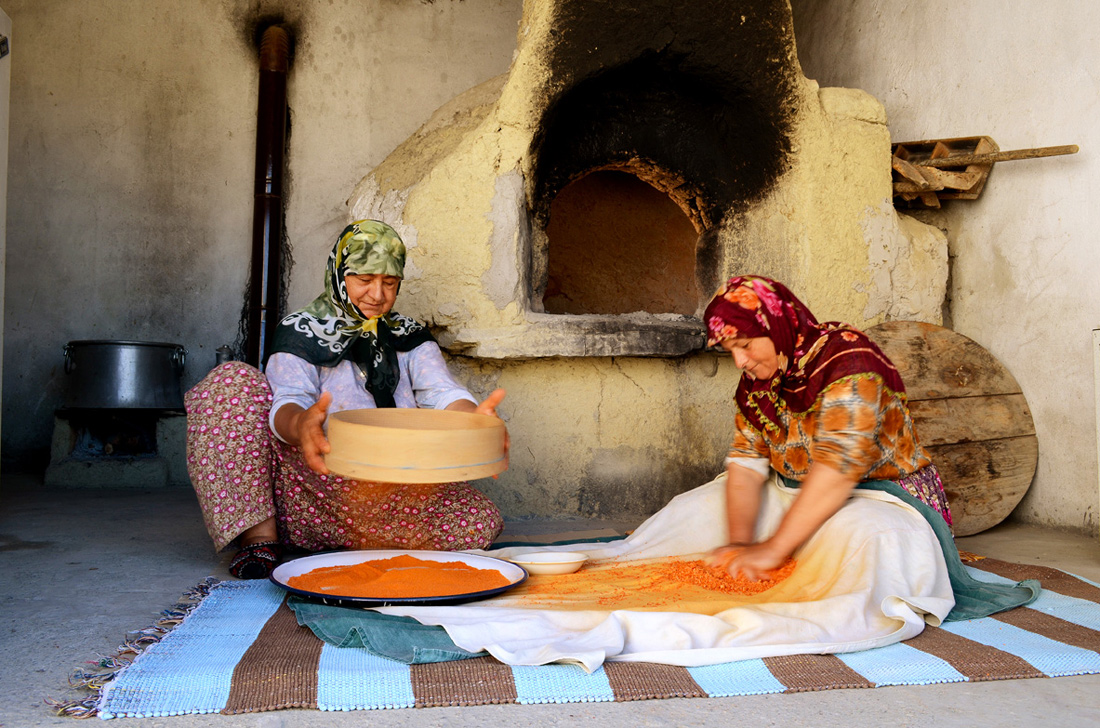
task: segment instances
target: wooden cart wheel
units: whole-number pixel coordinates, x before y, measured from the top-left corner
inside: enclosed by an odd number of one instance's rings
[[[1003,521],[1023,498],[1037,469],[1038,443],[1030,411],[1017,381],[997,359],[974,341],[949,329],[921,322],[895,321],[876,325],[866,332],[896,365],[906,386],[910,410],[920,439],[940,471],[953,516],[955,536],[966,536],[981,532]]]

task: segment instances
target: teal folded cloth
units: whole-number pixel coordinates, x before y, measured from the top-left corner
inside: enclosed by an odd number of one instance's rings
[[[961,621],[979,618],[1031,603],[1040,596],[1041,588],[1038,580],[1025,580],[1014,585],[989,583],[977,580],[963,566],[949,526],[938,512],[912,495],[898,484],[891,481],[879,480],[860,483],[856,486],[861,489],[882,491],[894,496],[916,509],[931,526],[939,542],[946,564],[956,603],[954,607],[944,620],[948,622]],[[799,483],[784,477],[785,485],[792,488],[799,488]]]
[[[418,664],[451,661],[483,656],[485,652],[470,652],[456,646],[442,627],[422,624],[411,617],[393,616],[359,608],[328,605],[293,595],[286,600],[288,605],[294,612],[300,625],[308,627],[321,640],[337,647],[353,647],[364,648],[374,655],[406,664]]]

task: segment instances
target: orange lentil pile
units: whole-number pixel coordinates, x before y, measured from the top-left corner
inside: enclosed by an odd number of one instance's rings
[[[336,596],[387,599],[447,596],[480,592],[507,586],[510,582],[501,572],[490,569],[480,569],[459,561],[449,562],[425,560],[407,555],[402,555],[390,558],[366,561],[351,565],[320,567],[287,580],[288,586],[305,591]]]
[[[658,563],[633,564],[587,569],[571,574],[533,578],[520,588],[523,595],[539,601],[547,597],[575,596],[604,607],[635,608],[657,608],[674,606],[686,597],[695,598],[688,594],[692,588],[715,594],[738,596],[753,596],[771,589],[789,577],[797,565],[796,561],[789,559],[773,573],[772,578],[758,582],[749,580],[741,576],[733,577],[724,570],[714,569],[702,560],[669,560]]]
[[[739,595],[748,595],[759,594],[772,588],[790,576],[797,564],[793,559],[788,560],[775,571],[770,579],[758,581],[751,581],[742,576],[733,577],[728,572],[710,567],[703,561],[672,562],[664,566],[665,577],[683,584],[690,584],[707,590]]]

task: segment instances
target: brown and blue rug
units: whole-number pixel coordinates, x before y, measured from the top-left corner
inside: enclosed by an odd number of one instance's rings
[[[1100,584],[1053,569],[984,559],[966,566],[980,579],[1009,582],[1038,578],[1045,590],[1035,603],[990,617],[927,628],[916,638],[886,647],[855,653],[777,657],[690,668],[647,663],[609,662],[591,675],[576,665],[509,666],[487,657],[413,665],[380,657],[363,648],[333,647],[300,626],[281,589],[267,582],[225,582],[202,589],[194,605],[169,618],[161,636],[137,635],[129,649],[132,659],[111,658],[77,678],[94,691],[86,701],[58,704],[59,712],[86,717],[143,717],[206,713],[233,714],[295,708],[339,711],[509,703],[532,704],[728,696],[1059,676],[1100,673]]]

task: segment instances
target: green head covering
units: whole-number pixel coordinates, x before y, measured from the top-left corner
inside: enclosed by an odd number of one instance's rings
[[[362,220],[348,226],[343,232],[333,252],[337,255],[337,266],[345,268],[347,274],[377,274],[395,276],[402,279],[406,255],[405,246],[394,229],[383,223],[371,220]]]
[[[347,295],[345,276],[374,274],[389,275],[403,278],[406,249],[396,231],[387,224],[373,220],[360,220],[349,225],[344,229],[329,255],[325,280],[325,292],[303,310],[322,317],[331,315],[337,310],[350,320],[358,322],[358,327],[375,328],[375,318],[366,319]]]
[[[408,351],[433,338],[426,328],[417,322],[392,311],[378,316],[366,317],[348,297],[344,276],[378,274],[403,278],[406,249],[397,232],[387,224],[373,220],[361,220],[348,225],[341,234],[328,258],[324,292],[304,308],[285,317],[276,329],[270,353],[281,352],[291,353],[319,366],[334,367],[346,358],[355,362],[366,376],[366,389],[371,393],[379,407],[395,407],[393,396],[399,376],[396,351]]]

